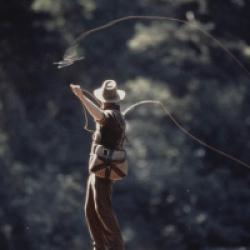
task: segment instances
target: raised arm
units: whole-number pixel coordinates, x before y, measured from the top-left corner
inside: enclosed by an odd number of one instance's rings
[[[86,108],[89,113],[93,118],[94,120],[98,122],[104,119],[104,111],[97,106],[97,105],[84,95],[79,85],[70,84],[70,87],[72,91],[78,98],[81,102]]]

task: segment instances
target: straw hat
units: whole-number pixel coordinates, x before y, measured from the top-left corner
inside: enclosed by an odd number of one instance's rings
[[[124,99],[126,94],[124,90],[121,90],[117,88],[117,84],[116,81],[112,80],[105,80],[102,84],[102,86],[94,91],[94,94],[96,98],[102,102],[107,103],[111,103],[118,102]]]

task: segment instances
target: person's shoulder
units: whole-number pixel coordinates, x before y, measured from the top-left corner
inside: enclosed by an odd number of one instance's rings
[[[104,113],[104,114],[107,119],[118,120],[122,120],[124,119],[123,115],[120,110],[108,109],[109,110],[105,110]]]
[[[118,110],[110,109],[106,109],[108,110],[104,110],[104,114],[108,116],[111,116],[122,115],[120,111]]]
[[[111,110],[107,109],[109,110],[104,110],[104,115],[107,117],[114,116],[114,114],[113,110]]]

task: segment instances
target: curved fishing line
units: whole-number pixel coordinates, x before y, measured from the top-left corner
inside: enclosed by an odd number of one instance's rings
[[[70,52],[78,47],[80,41],[84,40],[88,36],[93,33],[106,29],[126,20],[138,19],[151,20],[164,20],[173,21],[181,23],[190,25],[190,22],[181,19],[169,17],[157,16],[128,16],[120,18],[111,21],[103,25],[87,31],[82,34],[78,37],[76,39],[72,46],[69,47],[65,52],[63,61],[59,62],[59,66],[62,65],[66,67],[72,64],[80,58],[70,56]],[[143,100],[145,101],[138,102],[126,109],[123,113],[125,115],[132,110],[138,106],[144,104],[151,103],[160,105],[160,106],[164,112],[179,129],[193,140],[212,151],[229,159],[245,167],[250,168],[250,165],[249,165],[238,158],[223,151],[203,141],[191,133],[182,126],[166,108],[160,101],[154,100]],[[216,38],[208,32],[200,28],[196,24],[195,28],[216,43],[222,50],[226,52],[226,54],[250,77],[250,72],[238,58]],[[84,129],[90,132],[94,132],[88,129],[88,122],[87,113],[84,107],[85,124]],[[93,95],[85,90],[82,90],[89,94],[93,97]],[[71,64],[68,65],[69,60]]]
[[[176,126],[185,134],[194,141],[214,152],[241,165],[250,169],[250,165],[236,157],[223,151],[212,145],[207,143],[191,133],[177,121],[177,120],[168,110],[163,104],[163,103],[157,100],[144,100],[142,101],[136,102],[136,103],[130,106],[123,111],[122,110],[122,114],[126,117],[126,115],[137,107],[146,104],[155,104],[159,105],[162,109],[163,111]],[[84,123],[84,129],[89,132],[93,134],[94,130],[89,129],[89,122],[87,113],[86,109],[83,104],[82,106],[83,106],[85,125]],[[81,89],[83,93],[85,93],[90,96],[100,104],[99,100],[95,98],[95,96],[90,92],[84,89]]]
[[[83,125],[84,130],[86,130],[88,132],[92,133],[95,131],[91,129],[89,129],[89,121],[87,112],[85,107],[83,103],[80,104],[82,104],[84,119],[84,127]],[[81,90],[83,93],[88,95],[96,101],[98,105],[100,105],[100,101],[90,92],[86,90],[81,88]]]
[[[111,27],[119,23],[129,20],[164,20],[176,22],[189,25],[193,24],[189,21],[183,20],[178,18],[162,16],[153,16],[136,15],[132,16],[126,16],[121,18],[115,19],[105,24],[89,30],[83,33],[76,38],[72,45],[68,48],[64,54],[63,60],[57,63],[59,65],[58,68],[66,67],[73,64],[75,61],[83,59],[83,57],[75,58],[77,57],[73,58],[71,56],[72,50],[74,51],[79,45],[79,43],[85,39],[87,37],[92,34]],[[197,26],[196,22],[195,28],[207,37],[216,43],[222,50],[226,52],[233,61],[250,77],[250,72],[240,60],[221,42],[211,34],[203,29]],[[70,60],[70,65],[69,63]]]
[[[181,125],[176,119],[167,109],[163,104],[162,102],[155,100],[145,100],[136,103],[130,106],[122,112],[124,116],[137,107],[144,104],[156,104],[160,106],[165,114],[169,117],[172,122],[185,134],[194,141],[205,147],[214,152],[237,163],[241,165],[250,169],[250,165],[236,157],[221,150],[212,145],[209,144],[200,139],[194,135]]]

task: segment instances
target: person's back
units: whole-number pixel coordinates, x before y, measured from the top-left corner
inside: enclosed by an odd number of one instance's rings
[[[122,114],[121,114],[119,106],[115,104],[110,104],[106,107],[104,107],[104,110],[105,116],[103,120],[96,123],[96,128],[95,132],[93,136],[93,143],[102,145],[110,149],[123,149],[123,145],[125,137],[125,120]]]

